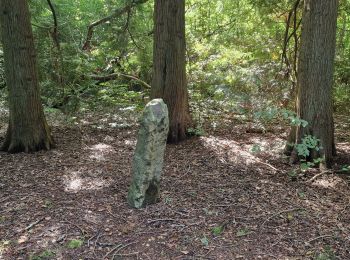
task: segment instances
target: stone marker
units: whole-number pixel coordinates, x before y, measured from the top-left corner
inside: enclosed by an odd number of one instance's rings
[[[169,127],[168,109],[162,99],[154,99],[147,104],[144,110],[140,123],[140,128],[137,141],[136,150],[133,158],[132,167],[132,181],[127,198],[129,205],[136,208],[140,208],[150,204],[156,203],[159,198],[159,192],[160,178],[162,171],[164,155]]]

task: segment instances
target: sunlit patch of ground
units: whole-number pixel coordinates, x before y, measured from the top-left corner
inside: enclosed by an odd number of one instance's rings
[[[90,159],[94,159],[98,161],[102,161],[105,160],[105,156],[115,152],[113,147],[110,145],[102,143],[101,143],[90,146],[88,149],[92,152],[91,153],[89,157]]]
[[[4,259],[3,256],[3,255],[8,247],[10,246],[11,241],[7,240],[0,240],[0,259]]]
[[[65,188],[63,189],[67,192],[70,192],[75,193],[84,190],[98,190],[109,187],[110,183],[105,180],[100,178],[84,177],[84,173],[82,172],[70,172],[70,173],[64,176],[64,178],[63,183]]]
[[[200,138],[203,143],[203,146],[216,152],[218,156],[222,162],[229,162],[242,165],[249,166],[258,163],[264,163],[257,155],[263,152],[275,156],[281,152],[284,144],[284,142],[282,139],[278,138],[272,142],[262,138],[255,138],[249,139],[249,143],[239,142],[232,140],[218,137],[210,136],[205,137]]]
[[[261,137],[260,138],[256,137],[251,137],[253,138],[249,138],[249,142],[251,142],[251,144],[244,144],[243,146],[244,150],[257,154],[261,152],[274,156],[281,154],[285,145],[285,140],[281,138],[276,137],[272,139],[269,139]]]
[[[332,176],[327,176],[327,178],[322,178],[318,179],[313,182],[313,185],[322,188],[326,188],[335,189],[339,188],[339,185],[346,185],[346,182],[341,178],[337,176],[331,177]]]

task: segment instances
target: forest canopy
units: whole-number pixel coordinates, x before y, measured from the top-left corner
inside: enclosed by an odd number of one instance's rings
[[[144,82],[150,84],[152,74],[153,30],[153,1],[71,1],[57,0],[52,2],[52,10],[46,1],[30,1],[33,30],[37,49],[43,102],[46,107],[60,107],[68,111],[89,106],[127,104],[133,99],[137,105],[147,93]],[[300,40],[300,30],[302,2],[294,12],[296,1],[269,1],[247,0],[234,1],[224,0],[204,1],[188,0],[186,4],[186,53],[188,85],[191,93],[191,100],[203,100],[208,97],[214,97],[232,109],[238,109],[236,104],[251,102],[257,110],[276,107],[292,103],[295,79],[295,52]],[[347,25],[349,4],[345,1],[341,1],[339,9],[337,37],[337,50],[335,72],[334,101],[335,109],[340,111],[348,109],[349,95],[348,81],[349,37]],[[107,19],[93,28],[87,49],[88,26],[103,19]],[[110,81],[106,78],[95,78],[114,73],[120,73]],[[143,81],[134,80],[119,74],[129,75]],[[289,21],[287,43],[285,38],[287,23]],[[229,96],[220,94],[223,91],[229,91]],[[4,79],[0,85],[4,86]],[[54,22],[53,9],[55,14]]]

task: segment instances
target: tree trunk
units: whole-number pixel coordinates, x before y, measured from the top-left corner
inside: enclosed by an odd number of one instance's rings
[[[44,115],[40,97],[35,49],[30,19],[29,9],[27,0],[0,0],[1,34],[3,43],[6,81],[9,92],[8,103],[9,101],[9,123],[5,140],[1,150],[12,152],[30,152],[37,151],[41,149],[50,149],[53,145],[53,141]]]
[[[300,143],[303,137],[310,135],[314,136],[320,140],[320,151],[312,150],[309,159],[322,158],[327,167],[331,166],[333,154],[335,156],[334,134],[332,92],[335,50],[336,44],[336,28],[338,4],[338,0],[329,0],[325,1],[313,0],[305,0],[303,16],[303,23],[301,39],[301,45],[299,57],[298,72],[297,113],[300,118],[309,122],[306,127],[299,126],[294,128],[295,134],[291,133],[290,137],[295,138],[292,143]],[[292,155],[294,161],[297,157],[295,148]]]
[[[174,1],[164,0],[155,0],[154,21],[155,27],[154,34],[153,76],[151,94],[151,98],[163,98],[169,109],[169,119],[170,123],[169,127],[168,142],[176,143],[185,139],[187,129],[191,121],[189,111],[187,84],[186,80],[185,43],[185,0],[178,0]]]

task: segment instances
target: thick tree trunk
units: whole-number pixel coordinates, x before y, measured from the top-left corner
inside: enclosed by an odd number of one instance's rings
[[[153,70],[153,76],[151,94],[152,99],[157,98],[163,98],[169,109],[169,118],[170,124],[169,129],[168,142],[178,143],[186,138],[186,132],[191,120],[189,112],[188,97],[185,62],[185,0],[178,0],[174,1],[164,0],[155,0],[154,19],[155,28],[154,33],[154,47]]]
[[[9,120],[9,124],[2,150],[10,152],[28,152],[37,151],[41,149],[50,149],[53,143],[48,126],[46,122],[40,98],[36,57],[30,18],[29,9],[27,0],[0,0],[1,34],[3,43],[6,81],[9,91],[9,109],[10,113]]]
[[[300,143],[302,138],[307,135],[312,135],[320,140],[321,147],[320,151],[312,151],[309,159],[323,158],[327,167],[331,167],[332,157],[335,153],[333,116],[332,93],[334,61],[336,42],[336,28],[338,4],[338,0],[329,0],[325,1],[313,0],[305,0],[304,4],[303,23],[301,39],[301,45],[299,57],[298,74],[297,114],[302,119],[309,123],[306,127],[299,127],[293,128],[296,133],[291,133],[290,137],[295,140],[288,140],[296,143]],[[295,150],[292,154],[295,160],[297,155]]]

